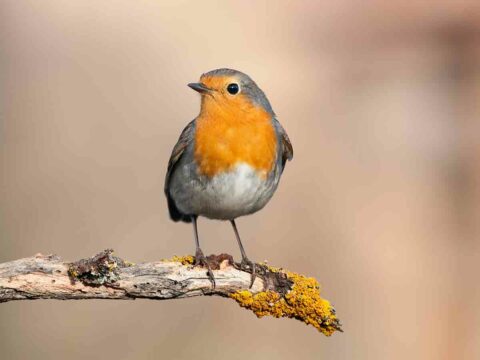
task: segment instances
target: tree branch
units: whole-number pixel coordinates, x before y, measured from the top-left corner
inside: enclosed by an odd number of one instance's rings
[[[315,327],[326,335],[330,335],[336,330],[342,330],[333,308],[328,301],[320,298],[319,287],[315,279],[257,263],[258,276],[250,289],[251,274],[240,269],[239,263],[234,263],[232,257],[226,254],[208,256],[209,263],[214,272],[217,287],[213,288],[204,268],[193,266],[193,256],[177,257],[166,260],[135,265],[113,255],[113,250],[106,250],[91,258],[69,263],[63,261],[56,255],[40,255],[0,264],[0,303],[15,300],[53,299],[61,300],[80,299],[119,299],[130,300],[139,298],[163,300],[206,295],[217,295],[234,299],[243,307],[250,309],[259,317],[267,315],[296,318]]]

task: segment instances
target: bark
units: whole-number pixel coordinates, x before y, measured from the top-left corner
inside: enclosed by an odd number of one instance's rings
[[[156,299],[160,300],[207,295],[227,296],[236,291],[249,288],[251,275],[233,266],[230,256],[221,255],[216,257],[221,259],[214,272],[216,283],[215,289],[204,268],[191,266],[187,263],[179,261],[163,261],[144,263],[134,265],[112,255],[111,251],[107,250],[91,258],[73,263],[65,262],[55,255],[40,255],[0,264],[0,302],[16,300],[49,299],[65,300],[74,299],[123,299],[130,300],[138,298]],[[255,294],[266,289],[263,278],[257,277],[250,291]]]
[[[257,277],[250,288],[251,276],[250,269],[244,269],[227,254],[211,255],[207,258],[215,278],[215,288],[204,267],[193,266],[194,257],[188,256],[153,262],[133,264],[113,255],[113,250],[106,250],[90,258],[71,263],[64,261],[55,255],[39,255],[0,264],[0,303],[17,300],[54,299],[58,300],[87,299],[114,299],[131,300],[140,298],[161,300],[183,298],[208,295],[214,295],[232,298],[241,306],[252,311],[259,317],[267,316],[295,318],[313,326],[326,335],[330,335],[335,331],[341,331],[341,326],[334,309],[327,300],[321,299],[319,284],[315,279],[281,269],[269,267],[263,264],[256,264]]]

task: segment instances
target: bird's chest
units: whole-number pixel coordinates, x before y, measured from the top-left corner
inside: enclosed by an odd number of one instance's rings
[[[218,174],[209,178],[200,178],[196,184],[200,184],[201,191],[193,191],[188,198],[189,205],[195,209],[194,212],[215,219],[233,219],[240,216],[252,213],[262,208],[272,196],[278,182],[277,177],[270,177],[266,179],[259,176],[257,171],[245,163],[241,163],[236,165],[233,169]]]
[[[240,164],[248,165],[252,169],[262,178],[266,178],[273,167],[276,159],[276,150],[277,142],[275,132],[270,120],[266,118],[258,118],[252,119],[248,118],[227,120],[223,119],[205,119],[199,118],[197,122],[194,151],[195,158],[199,173],[210,178],[222,173],[233,171],[236,166]]]

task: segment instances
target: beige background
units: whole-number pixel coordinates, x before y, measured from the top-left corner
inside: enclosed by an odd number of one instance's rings
[[[250,74],[265,91],[294,144],[295,158],[287,167],[277,194],[264,211],[238,221],[249,256],[314,276],[322,281],[324,296],[335,304],[346,331],[327,339],[313,329],[291,320],[258,319],[226,299],[204,298],[170,302],[54,301],[19,302],[0,305],[0,351],[2,359],[77,359],[94,358],[139,359],[214,359],[480,359],[479,265],[480,201],[480,9],[478,1],[374,1],[229,1],[4,1],[0,5],[0,262],[47,252],[73,260],[112,246],[119,255],[137,262],[193,252],[191,226],[170,223],[162,190],[167,160],[181,130],[199,111],[199,97],[185,84],[197,80],[201,73],[219,67],[232,67]],[[200,220],[200,233],[206,253],[227,251],[239,257],[233,234],[227,223]]]

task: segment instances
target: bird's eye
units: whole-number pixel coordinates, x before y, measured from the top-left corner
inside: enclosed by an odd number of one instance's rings
[[[235,83],[232,83],[228,85],[227,88],[228,93],[231,93],[229,94],[234,95],[238,93],[239,91],[239,85]]]

